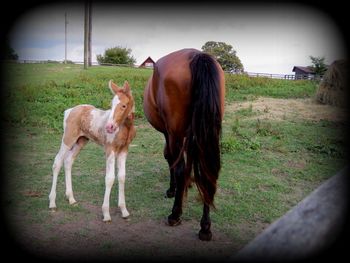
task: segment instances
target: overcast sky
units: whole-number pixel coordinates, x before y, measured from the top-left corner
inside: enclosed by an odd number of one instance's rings
[[[156,60],[173,51],[184,48],[195,48],[200,49],[208,41],[220,41],[232,45],[238,56],[241,60],[246,71],[251,72],[258,72],[292,74],[293,65],[306,66],[311,64],[309,55],[325,57],[327,63],[346,57],[343,35],[330,16],[311,6],[292,4],[237,5],[231,4],[224,4],[213,6],[205,4],[199,6],[169,5],[158,7],[154,5],[131,6],[108,3],[101,4],[93,3],[92,26],[92,45],[93,61],[96,61],[96,54],[102,54],[106,48],[120,46],[132,49],[132,54],[139,65],[149,56]],[[79,2],[72,4],[68,3],[44,5],[30,9],[16,20],[10,32],[10,44],[14,48],[20,59],[59,60],[64,60],[64,15],[66,11],[69,23],[67,36],[68,50],[67,59],[75,61],[83,61],[83,50],[84,4]]]

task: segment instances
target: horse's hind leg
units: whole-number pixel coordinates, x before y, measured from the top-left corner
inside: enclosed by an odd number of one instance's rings
[[[63,143],[63,140],[59,151],[55,158],[54,163],[52,167],[53,174],[53,178],[52,187],[49,196],[49,207],[50,209],[54,209],[56,208],[56,204],[55,202],[56,198],[56,194],[57,178],[63,164],[64,159],[66,155],[70,149],[70,147],[69,147]]]
[[[172,160],[175,160],[177,162],[173,167],[174,178],[176,183],[175,196],[174,204],[172,209],[172,213],[168,216],[168,223],[171,227],[172,226],[178,225],[181,221],[180,217],[182,214],[182,207],[183,197],[185,185],[185,178],[184,174],[185,170],[185,162],[183,156],[179,157],[181,146],[174,140],[170,141],[170,145],[171,153]]]
[[[166,192],[165,197],[170,198],[174,197],[175,195],[176,184],[175,180],[174,169],[171,168],[171,167],[174,162],[173,158],[171,158],[171,156],[169,146],[169,142],[168,135],[166,134],[164,134],[166,141],[166,143],[164,149],[164,157],[167,161],[169,166],[170,176],[170,186],[169,188]]]
[[[200,223],[201,229],[199,232],[199,239],[205,241],[210,241],[212,237],[212,234],[210,229],[211,225],[211,220],[209,215],[210,211],[210,209],[208,205],[206,204],[204,204],[203,209],[203,213],[202,218]]]
[[[72,184],[72,179],[71,175],[72,167],[73,164],[75,159],[83,147],[88,141],[88,139],[84,137],[80,137],[66,155],[64,159],[65,174],[66,190],[65,195],[69,202],[69,204],[73,204],[77,203],[73,195]]]

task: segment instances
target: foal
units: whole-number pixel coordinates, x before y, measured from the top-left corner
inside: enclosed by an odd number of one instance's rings
[[[60,149],[56,157],[52,168],[53,172],[53,179],[52,188],[49,197],[49,208],[55,210],[56,208],[56,188],[58,175],[63,164],[65,169],[66,196],[70,204],[75,204],[76,201],[73,195],[71,175],[71,171],[73,163],[80,151],[89,139],[103,146],[106,154],[106,171],[105,184],[106,186],[102,208],[103,218],[103,222],[111,221],[109,210],[109,202],[111,189],[114,183],[115,177],[115,160],[117,157],[118,176],[119,190],[118,205],[121,210],[123,219],[130,215],[126,208],[124,191],[125,175],[125,166],[129,145],[135,136],[136,132],[133,124],[134,114],[134,102],[128,82],[126,81],[121,89],[111,81],[109,81],[109,87],[114,95],[112,102],[112,109],[105,111],[101,110],[89,105],[81,105],[68,109],[64,113],[64,132]]]

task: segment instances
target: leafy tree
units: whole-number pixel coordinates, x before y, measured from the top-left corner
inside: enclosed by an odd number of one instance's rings
[[[123,48],[119,46],[115,46],[117,47],[110,48],[105,50],[104,55],[97,55],[97,60],[99,64],[103,63],[120,64],[134,65],[136,61],[136,60],[131,54],[132,50],[131,49]]]
[[[207,41],[202,47],[202,51],[203,51],[212,55],[215,57],[225,72],[226,71],[231,71],[240,72],[244,71],[244,68],[241,62],[232,46],[223,42]]]
[[[327,69],[327,65],[325,63],[325,57],[317,57],[309,56],[310,60],[311,58],[312,65],[308,67],[310,67],[314,71],[316,75],[323,75]]]
[[[5,41],[2,54],[1,55],[1,59],[8,60],[18,60],[18,55],[16,54],[14,49],[9,45],[7,41]]]

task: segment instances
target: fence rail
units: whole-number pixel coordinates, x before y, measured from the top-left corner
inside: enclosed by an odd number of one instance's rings
[[[322,80],[323,76],[323,75],[302,74],[279,74],[265,73],[249,72],[239,73],[231,72],[227,72],[227,73],[243,75],[247,75],[250,77],[262,77],[276,79],[296,80],[315,80],[319,81]]]
[[[320,81],[323,79],[323,75],[319,75],[305,74],[306,75],[298,74],[276,74],[268,73],[248,72],[227,72],[225,73],[241,75],[246,75],[250,77],[262,77],[275,79],[296,80],[313,80]],[[65,61],[49,60],[3,60],[3,62],[11,63],[34,64],[57,63],[61,63],[62,65]],[[140,65],[136,65],[118,64],[104,63],[92,62],[93,67],[94,66],[108,66],[131,67],[135,67],[136,69]],[[66,64],[84,64],[84,62],[78,61],[72,61],[68,60]]]
[[[261,73],[247,72],[246,74],[251,77],[264,77],[276,79],[284,79],[293,80],[295,79],[295,75],[291,74],[277,74],[265,73]]]
[[[2,60],[2,62],[9,63],[29,64],[51,64],[49,63],[56,64],[64,64],[64,61],[54,60],[31,60],[28,59],[24,60]],[[95,66],[110,66],[129,67],[138,67],[139,65],[120,64],[104,63],[92,62],[92,65]],[[76,64],[80,65],[85,63],[81,61],[75,61],[67,60],[67,63],[65,64]]]

